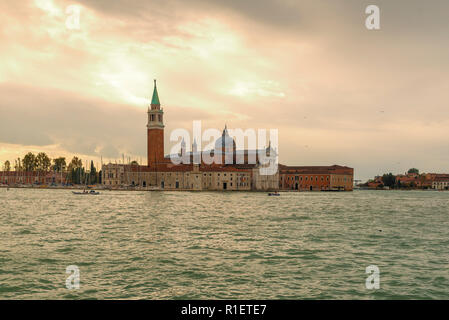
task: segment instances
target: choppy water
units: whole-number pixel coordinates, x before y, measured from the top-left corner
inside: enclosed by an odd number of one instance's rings
[[[76,196],[65,190],[0,189],[0,299],[89,299],[93,298],[144,299],[324,299],[384,299],[449,298],[449,192],[356,191],[352,193],[283,193],[281,197],[269,197],[264,193],[129,192],[107,191],[98,196]],[[380,289],[372,291],[365,288],[365,267],[375,264],[380,268]],[[80,290],[66,289],[66,268],[71,264],[80,268]]]

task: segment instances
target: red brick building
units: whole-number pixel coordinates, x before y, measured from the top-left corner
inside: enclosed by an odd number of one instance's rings
[[[354,169],[349,167],[336,165],[330,166],[291,166],[279,165],[280,190],[287,190],[310,191],[353,191],[353,177]]]
[[[29,185],[38,184],[42,185],[61,184],[67,182],[67,173],[47,172],[42,172],[36,171],[32,172],[22,171],[4,171],[0,173],[0,184],[9,185]]]

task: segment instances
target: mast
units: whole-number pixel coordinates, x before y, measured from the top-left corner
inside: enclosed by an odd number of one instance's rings
[[[104,180],[103,175],[104,174],[103,165],[102,155],[100,156],[101,158],[101,174],[102,172],[101,180],[102,184],[104,184]]]

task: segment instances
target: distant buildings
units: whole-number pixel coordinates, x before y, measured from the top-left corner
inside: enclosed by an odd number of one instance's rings
[[[432,181],[432,189],[443,190],[448,190],[449,188],[449,174],[435,174],[435,175]]]
[[[449,188],[449,174],[429,173],[425,173],[421,174],[413,172],[409,173],[401,174],[394,176],[394,185],[387,187],[397,189],[425,189],[448,190]],[[371,189],[383,189],[387,186],[382,176],[376,176],[374,179],[366,183],[366,186]]]

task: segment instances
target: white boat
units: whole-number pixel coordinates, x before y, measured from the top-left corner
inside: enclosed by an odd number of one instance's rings
[[[79,192],[72,191],[73,194],[78,195],[99,195],[100,193],[96,191],[92,190],[91,191],[87,191]]]

